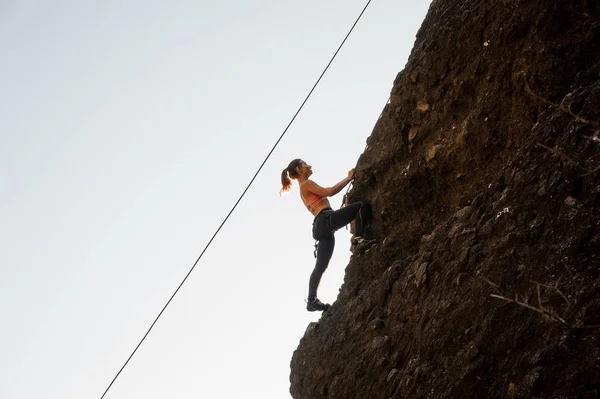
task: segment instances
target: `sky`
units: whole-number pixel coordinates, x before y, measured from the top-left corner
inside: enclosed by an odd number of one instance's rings
[[[194,263],[304,99],[367,1],[343,0],[293,2],[277,0],[166,1],[0,0],[0,159],[0,397],[4,399],[75,399],[100,397]],[[322,186],[335,185],[353,168],[389,96],[395,75],[403,69],[430,1],[378,0],[372,2],[337,58],[237,208],[137,352],[106,395],[106,399],[205,398],[289,398],[290,360],[309,323],[318,320],[321,313],[305,311],[308,279],[314,265],[311,215],[302,205],[296,184],[288,196],[279,197],[280,173],[293,158],[302,158],[313,166],[313,179]],[[336,233],[337,246],[318,291],[323,302],[335,302],[349,258],[349,231],[342,229]],[[341,206],[341,193],[330,201],[334,208]]]

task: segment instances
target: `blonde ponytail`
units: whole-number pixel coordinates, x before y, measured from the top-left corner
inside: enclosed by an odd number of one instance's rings
[[[290,162],[287,168],[282,171],[281,176],[281,181],[282,187],[279,192],[280,196],[281,196],[285,193],[290,191],[292,183],[291,179],[296,179],[298,176],[296,170],[297,167],[301,165],[302,159],[295,159]]]
[[[281,196],[285,193],[290,191],[292,183],[289,176],[288,169],[284,169],[282,172],[281,177],[281,181],[282,187],[279,192],[280,196]]]

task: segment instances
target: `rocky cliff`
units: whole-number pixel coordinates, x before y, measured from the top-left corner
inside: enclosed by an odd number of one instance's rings
[[[356,166],[356,180],[350,198],[371,201],[376,216],[370,234],[383,242],[368,252],[351,258],[338,299],[317,323],[310,324],[291,360],[291,394],[296,399],[340,398],[344,399],[365,398],[596,398],[600,391],[600,6],[598,0],[433,0],[405,69],[396,76],[389,104],[385,107]]]

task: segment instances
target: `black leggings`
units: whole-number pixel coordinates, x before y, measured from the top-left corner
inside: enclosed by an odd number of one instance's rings
[[[335,211],[329,208],[322,211],[314,218],[312,231],[314,239],[318,241],[318,245],[316,259],[316,264],[309,281],[309,290],[308,299],[313,300],[317,294],[317,289],[321,279],[322,275],[327,268],[333,252],[335,244],[334,232],[352,221],[356,218],[355,233],[357,236],[363,233],[365,218],[362,211],[364,207],[362,202],[355,202]]]

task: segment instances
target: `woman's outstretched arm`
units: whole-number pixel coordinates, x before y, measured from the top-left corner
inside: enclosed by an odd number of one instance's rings
[[[312,180],[307,180],[304,184],[305,189],[317,195],[329,197],[333,196],[338,193],[353,180],[354,176],[354,168],[348,172],[348,176],[333,186],[324,188],[320,186]]]

